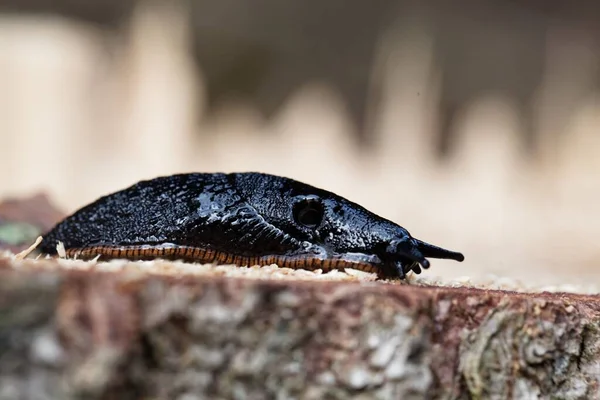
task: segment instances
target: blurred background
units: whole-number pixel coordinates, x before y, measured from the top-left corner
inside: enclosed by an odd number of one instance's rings
[[[531,282],[597,284],[600,280],[600,180],[600,2],[555,0],[356,1],[330,0],[325,2],[266,0],[175,1],[121,0],[4,0],[0,10],[0,197],[29,195],[43,191],[68,213],[104,194],[124,188],[141,179],[180,172],[261,171],[287,176],[332,190],[408,228],[416,237],[466,253],[465,263],[436,261],[428,274],[446,277],[499,275]]]

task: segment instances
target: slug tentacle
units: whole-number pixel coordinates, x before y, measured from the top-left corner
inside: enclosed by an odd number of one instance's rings
[[[465,256],[413,238],[406,229],[369,211],[357,204],[330,192],[283,177],[258,173],[236,173],[232,174],[182,174],[142,181],[128,188],[101,198],[66,218],[45,235],[39,248],[43,253],[55,254],[58,241],[63,242],[68,256],[108,259],[115,258],[140,259],[167,258],[196,262],[233,263],[237,265],[262,265],[275,263],[282,267],[325,270],[351,268],[377,273],[382,278],[404,278],[410,270],[418,274],[431,266],[428,258],[444,258],[462,261]]]
[[[460,253],[444,249],[440,247],[415,239],[416,242],[419,249],[425,257],[429,257],[441,259],[449,259],[461,262],[464,261],[464,255]]]
[[[392,254],[396,254],[402,257],[408,258],[408,259],[421,265],[424,269],[428,269],[430,266],[429,262],[420,251],[417,244],[415,239],[405,237],[399,240],[393,240],[388,247],[388,252]]]

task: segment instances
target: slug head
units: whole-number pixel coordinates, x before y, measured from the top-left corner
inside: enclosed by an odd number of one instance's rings
[[[243,174],[236,177],[236,189],[244,194],[248,203],[264,218],[266,222],[280,230],[291,245],[285,255],[314,257],[322,259],[340,259],[350,263],[369,264],[377,267],[381,276],[404,278],[410,270],[420,274],[422,268],[429,268],[430,263],[426,257],[449,259],[463,262],[464,258],[462,254],[443,249],[413,238],[406,229],[367,210],[361,206],[332,193],[290,179],[260,174]]]

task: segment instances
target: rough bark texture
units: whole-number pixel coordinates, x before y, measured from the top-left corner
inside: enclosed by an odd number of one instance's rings
[[[15,262],[0,259],[0,399],[98,398],[241,399],[384,399],[553,398],[576,399],[600,397],[600,302],[597,296],[543,293],[533,294],[458,288],[424,287],[376,282],[286,281],[183,275],[169,277],[135,273],[26,268]]]

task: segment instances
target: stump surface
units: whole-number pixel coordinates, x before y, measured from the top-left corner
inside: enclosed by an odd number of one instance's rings
[[[527,293],[469,288],[430,287],[372,281],[365,276],[333,275],[332,279],[287,270],[286,279],[279,278],[277,269],[245,269],[253,274],[231,273],[209,266],[197,266],[201,274],[189,273],[196,266],[177,263],[88,263],[59,260],[15,260],[4,256],[0,261],[0,398],[149,398],[194,399],[224,398],[241,399],[290,398],[303,399],[540,398],[582,399],[599,397],[600,361],[600,300],[597,296],[560,293]]]

